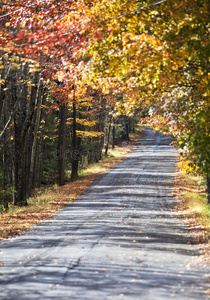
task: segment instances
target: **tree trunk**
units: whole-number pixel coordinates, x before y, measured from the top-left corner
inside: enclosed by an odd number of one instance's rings
[[[41,135],[39,143],[38,160],[38,170],[37,172],[38,176],[37,181],[37,187],[40,188],[41,186],[42,174],[43,170],[42,166],[43,162],[43,136],[41,132]]]
[[[19,113],[16,113],[14,121],[14,166],[15,182],[14,205],[18,205],[20,206],[27,205],[26,197],[25,192],[25,184],[24,180],[25,174],[25,140],[21,138],[21,128],[19,120]]]
[[[30,191],[29,193],[30,187],[29,189],[30,173],[31,162],[32,150],[34,138],[35,125],[36,119],[36,114],[34,114],[31,126],[29,131],[27,145],[27,155],[26,162],[27,160],[26,171],[26,175],[27,173],[26,179],[26,183],[28,188],[27,193],[28,197],[30,197]]]
[[[210,204],[210,177],[207,173],[207,204]]]
[[[23,95],[22,95],[20,100],[17,89],[16,80],[17,75],[15,70],[14,69],[11,73],[11,94],[13,106],[16,102],[18,105],[16,112],[15,110],[14,119],[14,144],[13,148],[14,158],[14,189],[15,189],[13,197],[14,205],[19,205],[26,204],[25,199],[23,193],[23,175],[25,163],[23,158],[24,154],[24,145],[22,140],[21,139],[21,116],[23,119],[23,111],[20,118],[20,109],[23,108],[23,103],[21,105],[20,102],[21,101],[23,102]],[[24,91],[24,95],[26,98],[27,91],[27,87],[26,85],[23,87]],[[22,80],[25,81],[25,77],[23,73],[22,76]],[[26,109],[24,109],[25,113]]]
[[[4,83],[3,85],[0,81],[0,127],[2,123],[4,123],[3,119],[4,117],[4,111],[3,107],[5,106],[3,106],[5,98]],[[0,71],[0,78],[3,79],[4,79],[5,75],[5,69],[1,70]],[[0,128],[1,130],[1,126]]]
[[[38,72],[35,72],[32,82],[30,100],[27,108],[27,97],[28,89],[26,84],[22,87],[23,91],[21,95],[19,104],[19,108],[14,117],[14,182],[15,191],[14,196],[14,205],[22,206],[27,205],[26,194],[26,175],[25,162],[26,156],[25,149],[27,133],[31,125],[36,103],[37,97],[37,89],[39,78]],[[22,77],[25,83],[25,78],[27,78],[27,63],[24,66]]]
[[[8,208],[8,203],[10,199],[8,198],[10,198],[8,194],[8,188],[10,187],[9,176],[9,167],[11,158],[10,157],[10,153],[8,141],[8,133],[7,135],[8,130],[6,130],[4,135],[3,138],[3,192],[2,203],[3,208],[7,210]],[[3,113],[3,126],[7,125],[6,124],[9,112],[8,101],[8,99],[7,98],[5,102],[4,100],[3,108],[2,108],[4,112]]]
[[[99,116],[99,132],[103,132],[104,134],[104,135],[101,135],[99,139],[99,146],[98,153],[99,151],[98,159],[101,160],[102,158],[102,151],[104,147],[104,143],[105,130],[105,123],[106,113],[105,115],[106,107],[106,98],[102,98],[104,97],[102,95],[100,98],[100,107],[101,105]]]
[[[130,141],[129,136],[129,117],[126,116],[126,140],[129,141]]]
[[[34,186],[33,185],[34,173],[35,165],[35,161],[37,145],[37,141],[38,131],[40,123],[41,117],[41,111],[42,99],[43,95],[41,95],[41,90],[42,92],[41,86],[41,82],[39,82],[38,92],[37,97],[37,105],[35,117],[35,124],[33,140],[31,151],[30,162],[29,176],[28,189],[28,195],[30,198],[32,190]]]
[[[105,155],[107,155],[108,151],[109,143],[111,128],[111,123],[109,123],[107,136],[106,140],[105,151]]]
[[[112,149],[116,148],[115,147],[115,119],[113,116],[112,127]]]
[[[77,147],[77,143],[76,126],[76,103],[75,90],[75,86],[73,87],[74,89],[73,106],[73,126],[72,143],[72,148],[71,159],[72,163],[71,176],[71,180],[74,181],[78,176],[78,164],[79,160]]]
[[[58,154],[59,152],[58,163],[59,175],[58,182],[60,186],[61,186],[65,184],[65,160],[66,142],[66,104],[64,103],[60,103],[59,108],[59,119],[58,136],[59,134],[58,141]]]

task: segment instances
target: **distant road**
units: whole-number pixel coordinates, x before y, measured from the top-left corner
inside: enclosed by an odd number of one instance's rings
[[[172,210],[175,200],[172,195],[172,189],[174,180],[176,159],[176,149],[169,146],[170,139],[157,132],[155,133],[150,129],[146,129],[140,144],[131,152],[128,158],[97,179],[77,201],[56,214],[53,218],[30,228],[25,235],[0,242],[0,299],[23,300],[37,299],[42,300],[72,300],[76,299],[87,300],[137,300],[194,299],[208,299],[207,293],[208,285],[206,281],[207,271],[200,266],[193,263],[195,257],[200,255],[199,246],[194,244],[193,238],[183,223]]]

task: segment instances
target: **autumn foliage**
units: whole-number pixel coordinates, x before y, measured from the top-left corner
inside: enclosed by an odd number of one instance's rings
[[[43,184],[43,177],[55,162],[53,153],[58,153],[58,174],[60,185],[65,183],[67,170],[71,164],[72,180],[76,178],[84,157],[81,153],[88,150],[89,160],[100,160],[103,147],[108,147],[110,136],[115,141],[115,133],[128,138],[128,133],[136,116],[149,117],[148,122],[157,128],[175,136],[182,155],[182,165],[189,171],[193,170],[207,176],[207,189],[210,194],[209,178],[210,170],[210,141],[209,72],[209,0],[178,1],[170,0],[154,1],[114,0],[74,1],[40,0],[16,1],[1,1],[0,12],[0,95],[2,172],[3,205],[8,202],[12,193],[16,204],[27,204],[26,200],[34,186]],[[77,153],[75,160],[71,157],[65,162],[67,150],[71,153]],[[7,152],[15,158],[11,163]],[[24,178],[29,187],[23,186]],[[121,134],[124,127],[127,134]],[[42,156],[48,147],[47,155]],[[40,156],[39,165],[35,163]],[[13,171],[15,175],[13,179],[11,175]]]

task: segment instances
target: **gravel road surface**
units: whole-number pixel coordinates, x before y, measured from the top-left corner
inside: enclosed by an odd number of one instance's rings
[[[199,248],[187,228],[172,209],[175,203],[172,190],[175,175],[176,149],[169,146],[170,138],[164,136],[158,132],[154,133],[151,129],[146,129],[139,145],[130,153],[128,158],[97,179],[75,203],[68,206],[50,219],[28,229],[24,235],[0,242],[0,299],[28,300],[36,299],[43,300],[50,299],[62,300],[85,299],[98,300],[133,300],[138,299],[142,300],[187,299],[208,299],[207,291],[208,287],[208,270],[194,263],[195,257],[201,255]]]

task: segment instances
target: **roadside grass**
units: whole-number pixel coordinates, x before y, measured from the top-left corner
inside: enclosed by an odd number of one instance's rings
[[[191,231],[195,238],[195,241],[199,244],[203,251],[202,261],[203,260],[210,262],[210,205],[207,205],[207,195],[206,191],[205,180],[199,176],[197,176],[180,171],[177,175],[176,180],[176,184],[175,186],[178,203],[177,209],[179,214],[188,225]]]
[[[128,154],[137,143],[140,138],[142,130],[139,126],[138,130],[130,135],[131,141],[130,143],[124,143],[120,146],[115,146],[115,148],[111,150],[111,144],[106,158],[103,154],[103,159],[97,163],[85,164],[83,169],[79,173],[79,178],[73,182],[68,182],[63,186],[54,185],[36,190],[35,189],[34,196],[28,199],[28,205],[25,207],[14,207],[11,204],[8,211],[0,213],[0,239],[5,239],[14,236],[21,235],[25,229],[36,223],[38,223],[50,217],[67,205],[75,201],[96,178],[111,168],[117,163],[125,159]]]
[[[106,157],[103,152],[103,159],[96,163],[92,163],[88,165],[87,163],[85,164],[84,165],[82,170],[80,170],[79,175],[80,179],[81,178],[95,174],[101,174],[107,171],[108,170],[117,163],[121,161],[130,150],[131,149],[131,145],[126,145],[128,146],[120,146],[122,147],[115,146],[115,148],[114,149],[110,149]]]

